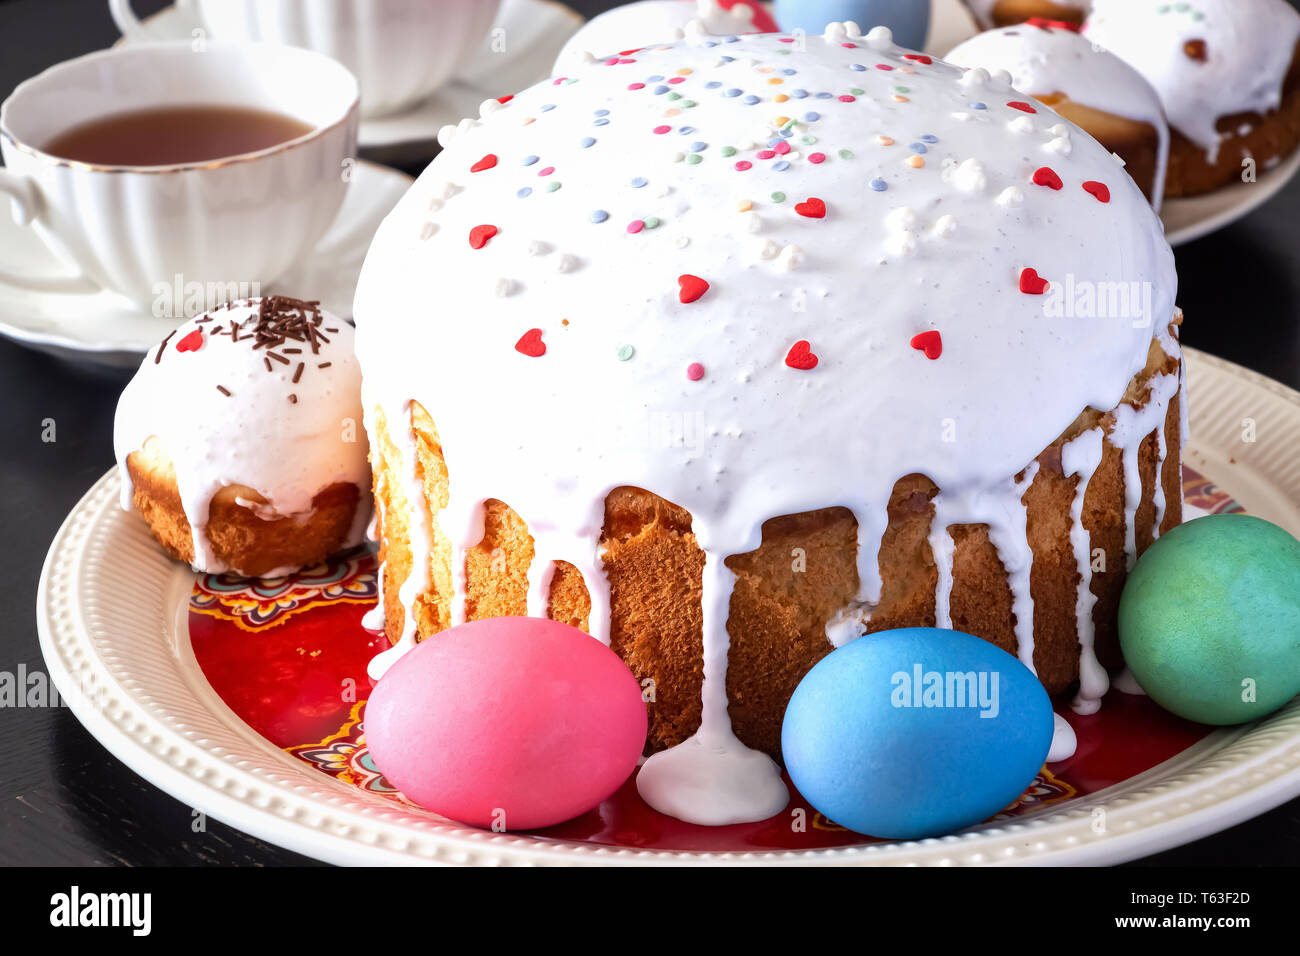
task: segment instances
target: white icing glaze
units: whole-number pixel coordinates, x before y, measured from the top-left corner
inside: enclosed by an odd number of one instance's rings
[[[1172,3],[1167,0],[1096,0],[1084,30],[1085,35],[1129,63],[1148,79],[1161,98],[1170,125],[1207,152],[1209,163],[1216,161],[1221,137],[1215,125],[1221,117],[1243,112],[1267,113],[1280,105],[1283,81],[1289,68],[1300,31],[1300,14],[1283,0],[1191,0],[1185,3]],[[1187,42],[1204,40],[1207,54],[1204,60],[1192,59],[1185,50]]]
[[[978,26],[983,30],[989,30],[995,26],[993,18],[994,9],[1001,0],[963,0],[971,12]],[[1050,0],[1055,6],[1070,8],[1078,10],[1087,10],[1091,0]]]
[[[698,21],[708,33],[721,36],[754,32],[753,10],[743,2],[726,9],[716,0],[639,0],[616,7],[598,15],[585,24],[565,43],[552,68],[552,76],[579,73],[592,59],[651,44],[672,42],[683,38],[692,21]]]
[[[262,518],[309,517],[314,496],[337,481],[356,484],[363,493],[346,547],[361,543],[369,516],[367,446],[360,400],[361,371],[354,355],[352,326],[324,311],[319,329],[329,329],[314,355],[307,343],[285,342],[285,346],[304,350],[266,368],[266,350],[251,347],[261,299],[240,301],[186,322],[148,354],[118,400],[114,428],[114,447],[122,482],[122,507],[131,510],[133,491],[125,459],[153,437],[173,463],[182,507],[193,532],[194,569],[214,573],[232,570],[215,556],[205,533],[210,501],[224,486],[247,485],[268,501],[251,509]],[[201,330],[200,348],[180,352],[180,343]],[[241,326],[241,338],[235,342],[229,333],[232,320]],[[280,568],[263,576],[272,577],[298,569]],[[298,383],[291,381],[299,364],[304,366]]]
[[[687,40],[588,66],[578,75],[542,82],[496,110],[443,131],[444,150],[382,224],[363,271],[355,304],[366,407],[382,408],[399,455],[394,474],[414,475],[408,404],[416,399],[435,420],[450,475],[450,502],[436,520],[454,544],[453,568],[482,537],[481,503],[497,497],[519,513],[535,538],[532,611],[542,610],[540,578],[551,560],[573,561],[593,594],[592,633],[607,640],[609,622],[598,548],[606,494],[622,484],[645,488],[687,509],[704,556],[704,721],[695,738],[648,760],[640,776],[642,795],[656,808],[690,820],[722,823],[765,818],[785,803],[773,761],[741,746],[730,730],[725,693],[731,577],[722,559],[757,547],[765,519],[835,505],[849,507],[859,521],[861,593],[836,632],[848,638],[879,599],[878,547],[892,488],[905,474],[924,473],[939,485],[944,515],[982,517],[1014,577],[1022,653],[1033,656],[1021,485],[1011,482],[1087,406],[1112,409],[1145,361],[1153,332],[1125,318],[1072,320],[1046,318],[1042,297],[1019,292],[1020,271],[1030,266],[1051,281],[1150,282],[1157,317],[1173,314],[1174,261],[1153,211],[1104,148],[1045,108],[1023,113],[1006,81],[905,55],[882,28],[863,38],[852,25],[834,24],[802,49],[776,35],[721,39],[687,30]],[[409,623],[394,655],[413,645],[410,606],[428,574],[427,515],[417,512],[416,571],[400,590]],[[756,238],[801,250],[788,263],[748,252]],[[786,353],[805,339],[819,360],[811,370],[787,365]],[[679,276],[702,276],[710,287],[697,301],[680,301]],[[909,343],[927,329],[941,332],[942,352],[933,360]],[[1066,183],[1059,192],[1032,184],[1034,170],[1049,163]],[[515,348],[530,329],[540,329],[546,352],[533,358]],[[802,216],[792,207],[813,197],[825,201],[825,218]],[[485,291],[502,274],[515,280],[517,293],[502,298]],[[1102,204],[1080,186],[1091,179],[1108,183],[1112,200]],[[500,231],[478,249],[466,237],[482,224]],[[455,621],[463,618],[463,570],[458,570]],[[471,172],[490,153],[497,165]]]
[[[1065,760],[1073,756],[1077,749],[1077,737],[1074,730],[1066,720],[1059,714],[1054,714],[1054,731],[1052,740],[1045,763],[1055,763]]]
[[[1157,132],[1159,143],[1153,194],[1157,210],[1162,197],[1169,146],[1168,126],[1158,94],[1140,73],[1116,56],[1100,48],[1073,30],[1043,25],[1023,24],[982,33],[955,47],[944,59],[960,66],[1007,71],[1015,88],[1034,97],[1062,93],[1075,103],[1133,121],[1150,124]]]
[[[1105,437],[1102,428],[1094,428],[1083,432],[1062,447],[1062,472],[1067,476],[1078,476],[1078,481],[1071,507],[1071,523],[1070,540],[1080,578],[1077,593],[1075,610],[1080,651],[1080,687],[1074,706],[1077,712],[1094,712],[1109,687],[1108,674],[1098,661],[1094,650],[1095,632],[1093,614],[1096,598],[1091,590],[1092,572],[1091,538],[1081,519],[1087,488],[1103,458]]]

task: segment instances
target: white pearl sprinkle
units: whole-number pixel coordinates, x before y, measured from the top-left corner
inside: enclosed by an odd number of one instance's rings
[[[1018,186],[1010,186],[1003,190],[998,196],[995,201],[1002,206],[1012,208],[1022,206],[1024,199],[1024,193]]]

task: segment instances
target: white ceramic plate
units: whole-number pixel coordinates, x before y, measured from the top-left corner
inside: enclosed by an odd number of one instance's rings
[[[581,16],[555,0],[502,0],[492,32],[458,76],[449,84],[414,107],[394,116],[362,119],[358,140],[362,148],[375,148],[435,138],[442,125],[458,123],[465,116],[479,116],[479,105],[486,99],[517,92],[547,77],[561,48],[584,22]],[[185,4],[177,4],[161,11],[146,21],[159,39],[188,39],[200,23],[197,13]]]
[[[1249,214],[1281,190],[1300,168],[1300,150],[1269,170],[1260,170],[1254,183],[1235,183],[1203,196],[1167,200],[1163,203],[1161,213],[1167,241],[1175,247],[1207,235]],[[926,46],[931,55],[941,57],[958,44],[974,35],[978,30],[966,9],[958,0],[933,0],[932,22]]]
[[[1300,699],[1261,722],[1214,732],[1177,756],[1117,786],[1004,823],[988,824],[941,839],[806,851],[735,853],[677,852],[613,848],[476,830],[406,810],[398,803],[331,779],[262,738],[234,715],[205,680],[191,652],[187,623],[193,574],[162,555],[139,520],[118,508],[118,478],[111,472],[94,486],[66,519],[47,556],[37,596],[40,643],[48,671],[74,714],[107,749],[142,776],[186,803],[259,838],[326,861],[344,864],[458,863],[463,864],[1098,864],[1119,862],[1159,851],[1234,825],[1300,794]],[[1300,394],[1221,360],[1188,351],[1193,439],[1187,462],[1224,486],[1250,511],[1300,533]],[[1240,441],[1242,416],[1254,418],[1263,441],[1247,445]],[[1101,833],[1092,826],[1094,808],[1104,807],[1107,825]]]
[[[38,293],[0,284],[0,334],[28,346],[78,363],[134,369],[144,354],[177,324],[176,320],[155,317],[122,298],[107,292],[77,295]],[[309,258],[300,263],[264,291],[320,299],[327,310],[350,319],[356,282],[366,253],[379,224],[413,182],[406,174],[367,162],[358,162],[338,216]],[[64,271],[58,260],[24,228],[17,225],[0,209],[0,258],[12,269],[35,275],[56,275]]]

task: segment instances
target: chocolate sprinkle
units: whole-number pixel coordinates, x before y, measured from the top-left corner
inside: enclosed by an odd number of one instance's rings
[[[160,363],[162,356],[167,344],[175,334],[176,330],[174,329],[164,338],[160,344],[154,360],[156,364]]]
[[[219,392],[228,397],[231,395],[231,392],[222,385],[217,385],[216,387]]]
[[[300,362],[295,369],[292,379],[292,383],[298,384],[304,370],[304,363]]]

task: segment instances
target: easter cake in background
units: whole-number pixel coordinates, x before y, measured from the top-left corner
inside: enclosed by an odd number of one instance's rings
[[[466,620],[524,614],[575,624],[611,647],[645,688],[650,718],[638,789],[654,808],[700,824],[762,819],[786,806],[777,764],[785,706],[802,677],[836,646],[883,629],[931,625],[972,633],[1016,656],[1063,705],[1094,711],[1120,662],[1115,615],[1127,568],[1159,535],[1180,522],[1184,408],[1172,255],[1150,204],[1108,150],[1066,119],[979,68],[965,71],[895,45],[888,31],[835,23],[801,43],[789,35],[716,36],[689,24],[684,39],[610,57],[482,107],[481,116],[442,130],[443,150],[384,222],[368,255],[356,296],[357,352],[374,475],[384,627],[393,646],[371,665],[376,677],[420,640]]]
[[[1097,0],[1083,30],[1085,37],[1123,59],[1149,80],[1163,102],[1172,134],[1165,195],[1171,198],[1206,193],[1242,177],[1244,160],[1253,160],[1261,173],[1293,152],[1300,140],[1300,14],[1284,0],[1191,0],[1182,4],[1158,0]]]
[[[1034,18],[1041,18],[1076,24],[1082,23],[1093,0],[963,0],[981,30],[1018,24]]]
[[[1125,161],[1125,169],[1158,210],[1162,201],[1169,150],[1169,131],[1160,98],[1148,81],[1129,64],[1080,35],[1077,26],[1034,18],[1020,25],[988,31],[969,39],[950,51],[944,59],[956,65],[1009,72],[1015,88],[1045,103],[1076,124]]]
[[[315,564],[337,551],[360,544],[371,512],[366,438],[361,428],[360,371],[352,350],[352,327],[313,303],[277,296],[233,302],[185,323],[149,352],[118,401],[113,438],[122,482],[122,507],[141,514],[166,552],[203,572],[273,578]]]

